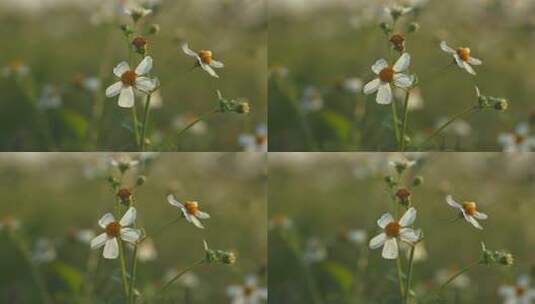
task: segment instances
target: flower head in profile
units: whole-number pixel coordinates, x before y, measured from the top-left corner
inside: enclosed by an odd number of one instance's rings
[[[389,166],[390,166],[396,170],[396,172],[400,173],[400,174],[404,172],[405,170],[410,168],[417,164],[417,160],[410,160],[406,158],[402,157],[398,159],[391,160],[388,162]]]
[[[213,77],[220,78],[214,70],[214,68],[223,68],[224,64],[221,62],[213,59],[213,55],[212,51],[208,50],[201,50],[197,52],[190,49],[188,43],[182,43],[182,49],[185,54],[195,58],[196,60],[196,66],[200,66],[204,70]]]
[[[204,227],[200,221],[200,219],[208,219],[211,217],[208,213],[200,211],[198,201],[187,201],[183,204],[176,199],[171,193],[167,197],[168,202],[172,205],[178,207],[181,211],[185,219],[189,222],[193,224],[200,229],[204,229]]]
[[[516,284],[512,286],[508,285],[501,286],[498,290],[498,294],[504,299],[506,304],[527,304],[532,302],[532,300],[535,300],[535,289],[530,287],[530,277],[527,275],[522,275],[517,279]]]
[[[267,152],[268,148],[267,126],[263,125],[259,125],[256,129],[255,134],[241,134],[238,139],[239,143],[243,148],[245,152]]]
[[[409,67],[411,59],[410,55],[407,53],[403,53],[394,65],[393,67],[390,67],[385,59],[380,59],[372,66],[372,70],[378,77],[368,83],[364,86],[364,93],[367,95],[372,94],[377,92],[376,100],[378,104],[390,104],[393,98],[392,87],[393,86],[406,89],[412,86],[414,79],[404,73]]]
[[[406,211],[399,221],[395,220],[390,213],[386,213],[376,222],[382,230],[383,228],[383,232],[371,239],[368,246],[372,249],[376,249],[382,246],[383,248],[382,253],[382,257],[386,259],[396,259],[399,255],[398,241],[402,241],[411,244],[417,243],[420,239],[420,234],[415,230],[411,228],[407,228],[415,221],[417,212],[415,208],[412,207]]]
[[[448,46],[446,42],[442,41],[440,45],[441,49],[445,52],[452,55],[459,68],[466,70],[469,74],[476,75],[476,73],[472,67],[472,65],[481,65],[482,61],[471,56],[471,52],[470,48],[464,47],[460,47],[456,49],[456,50]]]
[[[120,62],[113,70],[114,75],[121,79],[120,80],[107,88],[106,91],[106,96],[109,98],[119,95],[118,106],[125,108],[129,108],[133,107],[135,102],[134,89],[136,89],[146,93],[150,93],[157,88],[157,81],[148,77],[142,76],[147,74],[152,69],[153,61],[151,57],[147,55],[133,71],[127,62]]]
[[[476,202],[470,202],[468,201],[461,204],[457,202],[453,199],[451,195],[446,196],[446,202],[452,207],[457,209],[460,211],[460,215],[468,222],[478,229],[484,229],[477,220],[485,220],[489,217],[487,215],[478,211]]]
[[[99,226],[106,231],[94,238],[91,242],[91,248],[96,249],[104,246],[103,257],[107,259],[116,259],[119,255],[119,239],[134,244],[141,238],[141,230],[127,227],[134,223],[136,219],[136,210],[134,207],[130,207],[119,221],[115,220],[114,216],[110,213],[105,214],[99,221]]]
[[[254,275],[248,275],[245,280],[244,285],[235,285],[227,287],[227,294],[230,298],[232,304],[257,304],[268,300],[268,292],[267,288],[258,286],[258,278]]]
[[[129,6],[124,8],[124,13],[129,16],[136,22],[142,18],[146,17],[147,16],[152,13],[152,9],[147,9],[141,6],[137,5],[133,6]]]
[[[530,135],[530,127],[528,123],[523,122],[517,125],[512,133],[503,133],[498,136],[498,142],[503,148],[503,152],[528,152],[532,151],[535,146],[535,136]]]

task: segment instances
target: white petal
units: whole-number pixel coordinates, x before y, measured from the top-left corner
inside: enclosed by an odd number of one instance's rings
[[[464,62],[459,56],[456,52],[454,55],[454,58],[457,64],[461,69],[465,69]]]
[[[123,87],[120,94],[118,102],[118,105],[123,108],[130,108],[134,106],[135,99],[133,89],[130,85],[129,87]]]
[[[465,68],[467,72],[473,75],[476,75],[476,73],[472,67],[466,62],[462,63],[464,64],[464,68]]]
[[[530,284],[530,278],[529,276],[524,274],[524,275],[519,276],[517,280],[517,285],[526,289],[528,289]]]
[[[124,62],[120,62],[113,70],[114,75],[115,75],[120,78],[126,71],[130,70],[129,64],[127,62],[123,61]]]
[[[106,228],[108,225],[109,224],[115,221],[115,220],[114,216],[110,213],[106,213],[98,222],[100,227],[102,228]]]
[[[182,209],[185,207],[173,196],[175,195],[169,194],[167,197],[168,202],[172,205],[180,208]]]
[[[378,219],[377,223],[379,227],[383,229],[390,223],[394,221],[394,220],[391,214],[389,213],[385,213]]]
[[[378,90],[379,86],[381,83],[380,79],[377,78],[369,82],[365,85],[363,90],[364,94],[368,95],[374,93]]]
[[[482,63],[483,62],[479,59],[473,57],[469,57],[468,59],[468,63],[472,65],[481,65]]]
[[[382,83],[379,87],[377,95],[376,100],[378,104],[390,104],[392,100],[392,91],[391,87],[389,83]]]
[[[381,233],[370,240],[369,245],[370,249],[376,249],[384,245],[384,244],[386,240],[386,235],[385,233]]]
[[[118,242],[116,238],[113,238],[106,241],[105,246],[103,252],[103,257],[107,259],[116,259],[119,255],[119,246]]]
[[[379,74],[384,68],[388,67],[388,64],[386,60],[384,59],[379,59],[373,64],[371,68],[372,70],[375,74]]]
[[[101,247],[105,244],[108,239],[108,235],[105,233],[103,233],[91,240],[91,245],[90,243],[91,249],[101,248],[99,247]]]
[[[140,239],[141,235],[141,230],[137,229],[129,228],[123,228],[120,233],[121,235],[121,239],[128,242],[133,243],[137,242]]]
[[[136,80],[136,88],[142,91],[147,93],[151,92],[155,89],[156,85],[154,80],[147,77],[137,77]]]
[[[419,233],[418,233],[414,230],[410,228],[402,228],[400,231],[400,239],[406,242],[411,243],[416,243],[419,239]]]
[[[395,64],[393,68],[394,71],[397,72],[402,72],[408,69],[409,65],[410,67],[411,58],[410,54],[406,53],[405,53],[403,54],[402,54]]]
[[[188,43],[183,43],[182,45],[182,49],[184,53],[188,55],[193,57],[197,57],[197,53],[190,49],[188,45]]]
[[[242,297],[243,295],[243,289],[241,286],[233,285],[234,286],[229,286],[227,289],[227,295],[234,298],[237,297]]]
[[[501,286],[498,290],[498,294],[503,297],[510,298],[508,297],[512,297],[516,295],[516,291],[514,287],[510,286]]]
[[[455,50],[448,46],[446,42],[444,41],[442,41],[440,45],[441,49],[446,52],[451,54],[455,54],[456,52]]]
[[[480,229],[482,230],[483,228],[478,222],[475,218],[465,213],[463,209],[463,214],[465,219],[475,227],[475,228]]]
[[[142,75],[146,74],[151,70],[153,65],[153,61],[152,57],[148,56],[146,56],[140,63],[137,67],[135,71],[137,75]]]
[[[451,195],[448,195],[446,198],[446,202],[452,207],[459,209],[462,209],[462,206],[458,203],[455,201],[454,200]]]
[[[191,222],[197,227],[201,229],[204,229],[204,227],[200,221],[194,216],[190,216]]]
[[[484,220],[488,219],[488,215],[484,213],[476,211],[476,213],[474,215],[475,218],[480,220]]]
[[[395,259],[398,257],[399,251],[397,241],[395,238],[389,238],[384,244],[384,246],[382,252],[382,257],[386,259]]]
[[[210,215],[208,213],[200,211],[199,210],[195,216],[200,219],[209,219],[210,217]]]
[[[134,207],[130,207],[123,216],[119,222],[122,227],[130,226],[131,225],[135,222],[137,213],[135,208]]]
[[[409,226],[415,221],[417,213],[416,209],[414,207],[410,207],[405,213],[400,220],[399,223],[401,227],[405,227]]]
[[[214,60],[212,60],[210,64],[211,67],[216,68],[223,68],[224,66],[224,64],[222,62]]]
[[[409,76],[401,73],[398,73],[394,75],[394,85],[398,87],[405,88],[407,88],[411,86],[413,81],[412,77]]]
[[[117,82],[107,88],[105,93],[108,98],[116,96],[120,93],[122,88],[123,88],[123,84],[120,80],[119,82]]]
[[[517,134],[525,137],[529,135],[530,131],[530,127],[529,123],[525,122],[524,122],[517,124],[517,126],[515,128],[515,133]]]
[[[219,77],[214,70],[210,66],[203,63],[201,63],[201,68],[210,74],[212,77],[219,78]]]

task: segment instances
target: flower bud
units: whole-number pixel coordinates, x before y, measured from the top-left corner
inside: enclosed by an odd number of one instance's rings
[[[419,23],[415,22],[411,22],[407,27],[407,32],[409,33],[413,33],[417,32],[420,28],[420,27]]]
[[[410,199],[411,193],[408,189],[404,188],[400,188],[395,194],[395,195],[398,199],[399,203],[406,207],[408,207],[410,204]]]
[[[390,35],[391,34],[393,30],[390,24],[386,22],[383,22],[379,25],[380,27],[386,35]]]
[[[508,108],[509,104],[507,100],[505,99],[501,99],[494,104],[494,109],[498,111],[506,111]]]
[[[132,202],[133,196],[132,192],[127,188],[122,188],[117,192],[117,196],[120,200],[121,204],[128,206],[130,206]]]
[[[140,36],[133,38],[132,44],[134,47],[136,52],[139,54],[144,56],[147,52],[148,48],[148,40],[141,36]]]
[[[511,253],[507,253],[503,252],[499,257],[498,262],[502,265],[506,266],[510,266],[514,264],[514,257]]]
[[[158,34],[160,30],[160,26],[157,24],[151,24],[148,31],[150,35],[154,35]]]
[[[394,178],[395,177],[390,176],[386,176],[384,179],[388,186],[391,188],[397,185],[397,183]]]
[[[145,183],[146,179],[146,176],[142,175],[140,175],[137,177],[136,184],[137,186],[141,186]]]
[[[405,49],[405,38],[400,34],[395,34],[393,35],[392,35],[389,41],[391,42],[392,46],[395,50],[399,52],[403,52]]]
[[[243,101],[239,103],[237,107],[236,112],[240,114],[249,114],[251,110],[250,104],[248,102],[244,101]]]
[[[424,180],[425,179],[421,176],[417,176],[413,178],[412,182],[412,186],[415,187],[419,186],[419,185],[423,184]]]

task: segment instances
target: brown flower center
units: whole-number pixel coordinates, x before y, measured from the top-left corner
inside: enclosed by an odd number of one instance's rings
[[[257,135],[256,134],[255,139],[257,145],[261,145],[265,143],[267,141],[267,137],[264,135]]]
[[[144,37],[138,36],[140,37],[135,37],[132,42],[133,45],[137,48],[141,48],[145,46],[148,42]]]
[[[389,83],[393,81],[394,75],[394,71],[392,68],[388,67],[385,67],[379,74],[379,79],[384,82]]]
[[[516,296],[519,297],[523,296],[525,294],[526,290],[525,288],[520,286],[516,286],[515,289]]]
[[[118,191],[117,195],[121,200],[125,201],[130,199],[132,195],[132,193],[129,189],[125,188],[123,188]]]
[[[397,197],[401,200],[405,200],[411,196],[411,194],[409,190],[405,188],[400,188],[396,193],[396,197]]]
[[[462,59],[460,60],[467,61],[470,57],[471,52],[470,48],[459,48],[457,51],[458,56]]]
[[[244,293],[245,296],[248,297],[252,296],[254,293],[256,289],[254,286],[249,285],[245,285],[243,289]]]
[[[392,222],[388,224],[387,225],[384,230],[388,237],[397,237],[399,236],[401,227],[399,223],[397,222]]]
[[[196,215],[199,210],[198,203],[199,202],[193,201],[187,201],[185,204],[185,209],[187,210],[188,214],[195,215]]]
[[[121,225],[117,222],[112,222],[108,224],[105,229],[106,232],[109,237],[117,237],[120,235]]]
[[[121,77],[121,80],[124,85],[129,86],[133,86],[135,83],[137,76],[136,72],[134,70],[130,70],[125,72],[124,72]]]
[[[466,213],[471,216],[473,216],[476,212],[477,211],[476,207],[476,203],[474,202],[464,202],[463,204],[463,208]]]
[[[211,57],[213,56],[211,51],[207,50],[202,50],[198,52],[199,57],[200,57],[202,62],[206,64],[210,64],[211,63],[213,58]]]
[[[519,134],[515,134],[514,137],[516,145],[517,144],[522,144],[525,140],[526,139],[525,136]]]
[[[394,34],[390,39],[390,41],[395,49],[399,51],[403,51],[405,47],[405,39],[402,35],[398,34]]]

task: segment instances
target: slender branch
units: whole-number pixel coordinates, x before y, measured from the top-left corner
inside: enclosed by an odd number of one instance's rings
[[[137,113],[136,105],[134,104],[132,108],[132,115],[134,132],[136,141],[136,145],[139,147],[141,147],[140,139],[139,128],[138,129],[139,124],[138,120]]]
[[[198,123],[209,118],[209,117],[222,112],[219,110],[213,110],[213,111],[203,114],[202,114],[196,119],[190,123],[184,128],[178,132],[177,137],[177,138],[184,134],[187,131]]]
[[[409,108],[408,106],[410,95],[410,90],[409,88],[406,92],[403,108],[403,118],[402,122],[401,139],[401,151],[402,153],[405,149],[405,145],[406,141],[405,140],[407,123],[408,121],[408,112]]]
[[[122,283],[125,295],[125,299],[128,300],[129,298],[129,289],[127,277],[126,278],[127,272],[124,252],[123,241],[119,238],[117,238],[119,250],[121,271]]]
[[[204,258],[187,267],[186,268],[176,275],[163,286],[160,290],[160,295],[161,295],[177,280],[183,275],[190,271],[196,267],[204,264],[205,263],[205,259]]]
[[[431,141],[433,139],[437,136],[447,127],[455,121],[460,118],[466,115],[479,111],[481,109],[477,106],[472,106],[456,114],[440,127],[433,132],[424,142],[424,145]]]
[[[471,268],[480,264],[480,263],[479,259],[478,261],[471,264],[462,269],[453,275],[444,283],[440,286],[440,291],[441,291],[449,284],[461,275],[471,270]]]
[[[151,237],[154,238],[170,226],[175,223],[176,223],[181,220],[181,218],[177,218],[165,224],[158,228],[155,233],[151,234]],[[139,244],[146,240],[149,236],[147,235],[145,236],[139,240],[138,244]]]
[[[147,94],[146,99],[144,107],[144,112],[142,124],[141,141],[141,151],[143,152],[145,149],[145,139],[148,121],[150,110],[150,105],[152,94]]]
[[[405,294],[404,303],[407,304],[409,303],[409,296],[411,288],[411,284],[413,268],[414,260],[415,245],[414,244],[411,248],[409,259],[409,264],[407,278],[405,290]]]
[[[398,123],[397,109],[396,108],[395,101],[393,101],[391,102],[392,114],[393,124],[395,135],[396,140],[399,146],[401,146],[400,139],[400,133]]]
[[[401,298],[402,300],[405,296],[405,291],[403,286],[402,271],[401,259],[398,254],[398,256],[396,260],[397,274],[400,291]]]
[[[129,302],[127,303],[133,304],[135,303],[135,299],[134,292],[135,285],[137,272],[137,262],[138,246],[137,243],[134,247],[132,258],[132,266],[131,270],[130,279],[129,298]]]

